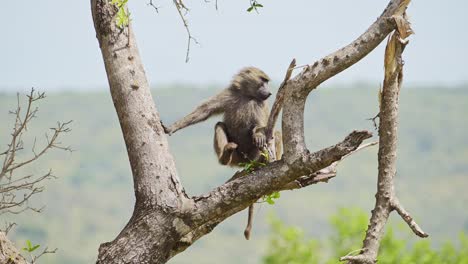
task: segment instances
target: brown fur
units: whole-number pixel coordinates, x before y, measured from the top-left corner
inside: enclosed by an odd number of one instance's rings
[[[266,85],[270,79],[264,72],[257,68],[253,67],[246,67],[234,76],[230,85],[218,94],[210,98],[199,106],[191,113],[167,128],[165,128],[166,133],[171,134],[178,130],[205,120],[214,115],[223,114],[223,122],[219,122],[215,127],[214,147],[217,154],[219,162],[224,165],[239,166],[239,162],[245,162],[258,159],[260,155],[260,148],[266,144],[266,139],[263,131],[267,123],[269,112],[269,107],[265,100],[269,96]]]
[[[262,148],[267,145],[265,131],[269,116],[269,108],[267,102],[265,101],[270,94],[267,89],[267,84],[270,79],[264,72],[257,68],[253,67],[246,67],[234,76],[229,86],[218,94],[210,98],[199,106],[190,114],[175,123],[168,128],[164,127],[166,133],[171,134],[182,128],[198,123],[207,119],[212,115],[223,114],[223,122],[219,122],[215,125],[214,148],[220,163],[224,165],[237,166],[241,163],[259,159]],[[253,204],[249,207],[248,214],[248,223],[244,233],[245,238],[249,240],[253,221],[253,217],[254,209]]]

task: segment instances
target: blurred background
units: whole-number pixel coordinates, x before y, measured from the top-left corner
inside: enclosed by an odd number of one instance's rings
[[[18,224],[9,236],[20,248],[28,238],[35,243],[59,249],[58,253],[44,257],[44,263],[91,263],[95,261],[99,244],[114,239],[131,216],[134,200],[131,174],[123,140],[108,89],[106,75],[92,23],[89,1],[21,0],[2,3],[1,23],[5,25],[0,44],[2,59],[0,66],[0,150],[7,143],[15,119],[8,112],[16,107],[18,91],[22,97],[33,87],[47,93],[47,98],[40,102],[38,116],[29,127],[25,144],[31,144],[37,135],[39,144],[45,144],[42,134],[59,121],[73,120],[72,129],[61,141],[75,150],[71,153],[52,151],[26,172],[39,174],[51,168],[58,179],[46,183],[46,190],[31,202],[38,206],[46,205],[43,214],[29,212],[18,215],[0,215],[1,224],[12,220]],[[310,63],[350,42],[366,29],[385,8],[387,1],[298,1],[259,1],[266,7],[248,14],[249,1],[218,1],[218,11],[214,1],[187,2],[190,30],[199,43],[191,46],[189,63],[185,63],[187,35],[172,1],[155,1],[159,14],[145,1],[130,1],[131,19],[156,104],[164,122],[170,123],[185,115],[202,100],[223,88],[238,69],[248,65],[260,67],[273,78],[272,87],[277,87],[291,59],[296,58],[299,65]],[[428,1],[413,1],[408,10],[415,32],[405,52],[405,80],[400,102],[400,113],[397,191],[401,201],[430,235],[431,248],[439,249],[448,241],[459,247],[459,232],[468,232],[468,121],[468,74],[466,69],[468,38],[464,28],[468,23],[467,2],[458,0],[448,2]],[[345,207],[368,213],[373,206],[377,172],[376,148],[369,148],[340,163],[337,177],[329,182],[293,192],[284,192],[275,205],[258,205],[252,240],[245,241],[242,234],[247,216],[245,211],[233,216],[185,252],[172,259],[169,263],[270,263],[267,257],[275,247],[271,222],[279,221],[286,226],[297,226],[305,237],[322,241],[333,235],[335,230],[330,218]],[[378,112],[377,94],[383,75],[383,44],[374,52],[352,67],[324,84],[309,96],[305,119],[307,146],[313,151],[338,142],[354,129],[374,129],[372,122],[367,120]],[[206,192],[228,179],[235,171],[218,165],[211,144],[215,119],[186,129],[169,138],[181,180],[190,196]],[[411,245],[419,240],[406,228],[396,230],[396,235]],[[398,226],[402,220],[394,216],[390,224]],[[353,217],[342,213],[338,217],[345,220]],[[366,227],[365,220],[360,227],[361,233]],[[355,243],[352,248],[357,249],[361,243]]]

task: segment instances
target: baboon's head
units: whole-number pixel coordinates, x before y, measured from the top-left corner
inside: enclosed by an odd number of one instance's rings
[[[271,94],[269,90],[268,83],[270,79],[263,71],[257,68],[253,67],[247,67],[242,69],[239,73],[234,76],[232,81],[231,88],[240,92],[244,96],[255,99],[261,101],[266,100]]]

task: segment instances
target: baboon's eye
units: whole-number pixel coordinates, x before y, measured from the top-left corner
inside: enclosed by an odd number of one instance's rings
[[[268,79],[264,77],[260,77],[261,81],[266,82],[270,81]]]

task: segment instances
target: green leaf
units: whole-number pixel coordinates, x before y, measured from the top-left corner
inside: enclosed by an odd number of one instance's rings
[[[31,252],[39,248],[40,247],[39,243],[38,245],[36,245],[30,249],[30,253]]]
[[[26,244],[29,249],[32,247],[32,244],[30,240],[26,240]]]
[[[268,197],[266,200],[267,203],[271,205],[274,205],[275,203],[272,199]]]
[[[117,27],[118,25],[121,29],[129,24],[129,13],[127,13],[124,7],[122,7],[118,10],[117,15]]]
[[[263,7],[263,5],[262,4],[254,3],[254,6],[257,7]]]
[[[261,156],[263,156],[267,162],[270,160],[269,154],[268,150],[263,151],[265,152],[261,152]]]
[[[252,6],[248,8],[247,11],[247,12],[251,12],[254,8],[254,6]]]

